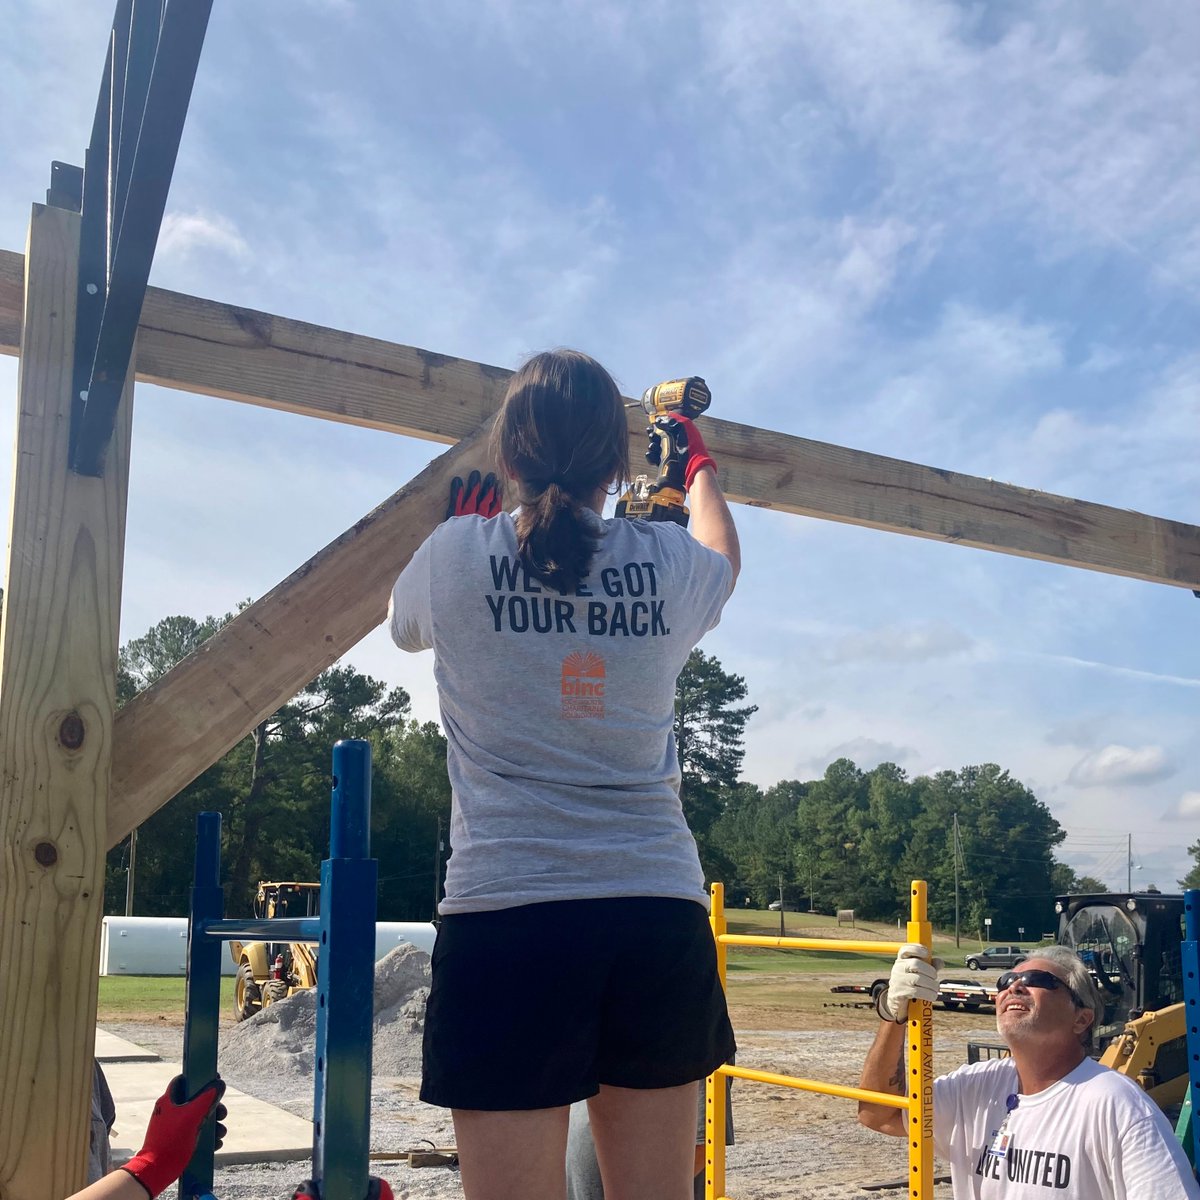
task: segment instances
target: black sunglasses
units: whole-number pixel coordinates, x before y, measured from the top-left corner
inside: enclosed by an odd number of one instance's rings
[[[1067,992],[1077,1007],[1085,1007],[1078,995],[1067,983],[1050,972],[1038,969],[1016,971],[1006,971],[997,980],[997,990],[1002,991],[1012,987],[1016,983],[1020,982],[1027,988],[1053,990],[1061,987]]]

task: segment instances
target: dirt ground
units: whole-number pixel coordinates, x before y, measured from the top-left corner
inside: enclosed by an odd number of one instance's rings
[[[729,1149],[726,1192],[737,1200],[865,1200],[872,1196],[904,1196],[907,1167],[904,1144],[858,1126],[851,1101],[739,1080],[732,1087],[736,1145]],[[738,1042],[738,1065],[841,1084],[854,1084],[878,1020],[868,1006],[855,1006],[856,997],[829,993],[832,983],[864,981],[861,973],[849,974],[757,976],[730,979],[730,1005]],[[376,1076],[373,1089],[372,1148],[379,1152],[411,1149],[427,1140],[441,1146],[454,1144],[449,1114],[420,1103],[414,1076]],[[240,1054],[234,1062],[221,1057],[221,1073],[236,1087],[306,1117],[311,1116],[312,1078],[259,1072]],[[266,1200],[290,1195],[306,1163],[230,1167],[219,1170],[215,1189],[218,1200]],[[995,1040],[991,1014],[935,1011],[935,1016],[935,1071],[942,1074],[965,1061],[967,1040]],[[422,1168],[379,1162],[372,1169],[387,1178],[399,1200],[446,1200],[463,1196],[457,1172],[444,1168]],[[159,1019],[103,1022],[105,1027],[178,1062],[183,1031],[176,1021]],[[952,1200],[948,1182],[936,1187],[935,1200]],[[886,1182],[897,1186],[886,1191],[868,1190]]]

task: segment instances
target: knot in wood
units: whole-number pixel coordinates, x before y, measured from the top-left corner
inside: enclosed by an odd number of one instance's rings
[[[56,863],[58,856],[57,850],[53,843],[44,841],[37,844],[34,850],[34,856],[39,865],[46,867],[52,866]]]
[[[85,726],[83,720],[78,712],[72,711],[63,718],[59,730],[59,740],[61,745],[68,750],[77,750],[82,746],[85,735]]]

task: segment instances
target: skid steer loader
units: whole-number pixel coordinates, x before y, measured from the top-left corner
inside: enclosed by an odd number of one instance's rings
[[[1059,920],[1057,943],[1078,951],[1105,999],[1105,1013],[1095,1030],[1095,1046],[1100,1062],[1135,1079],[1168,1114],[1173,1114],[1185,1097],[1188,1081],[1181,945],[1184,934],[1184,903],[1182,894],[1169,894],[1150,889],[1143,892],[1107,893],[1059,896],[1054,907]],[[1008,1048],[996,1043],[972,1041],[968,1043],[968,1062],[1005,1055]]]
[[[317,949],[315,944],[295,942],[248,942],[230,941],[230,952],[237,969],[234,992],[234,1016],[240,1022],[269,1005],[297,991],[313,987],[317,981]],[[264,882],[258,884],[253,915],[260,919],[318,916],[320,911],[320,884],[308,882]]]

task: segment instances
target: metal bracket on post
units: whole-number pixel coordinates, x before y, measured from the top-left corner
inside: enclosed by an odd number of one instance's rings
[[[217,1076],[221,951],[221,943],[205,936],[207,925],[222,922],[224,897],[220,881],[220,855],[221,815],[213,811],[198,814],[194,877],[190,903],[183,1055],[183,1073],[192,1094]],[[178,1184],[178,1200],[187,1200],[212,1191],[214,1170],[215,1119],[209,1118],[202,1126],[194,1153]]]
[[[344,740],[334,745],[330,856],[321,867],[321,934],[317,1008],[313,1176],[321,1200],[359,1200],[367,1195],[370,1136],[375,931],[377,902],[377,863],[369,857],[371,746],[364,740]]]
[[[1193,1167],[1200,1163],[1200,1122],[1197,1118],[1196,1107],[1200,1097],[1200,889],[1189,889],[1184,892],[1184,907],[1185,937],[1181,944],[1181,960],[1185,1009],[1185,1034],[1189,1079],[1189,1093],[1192,1105],[1191,1127]]]
[[[70,468],[81,475],[102,476],[105,456],[128,373],[136,331],[210,11],[212,0],[118,0],[83,176],[81,203],[81,232],[70,448]],[[59,194],[53,169],[50,196]]]
[[[83,168],[59,161],[51,161],[51,182],[46,194],[46,206],[58,208],[77,213],[81,212],[83,189]]]

